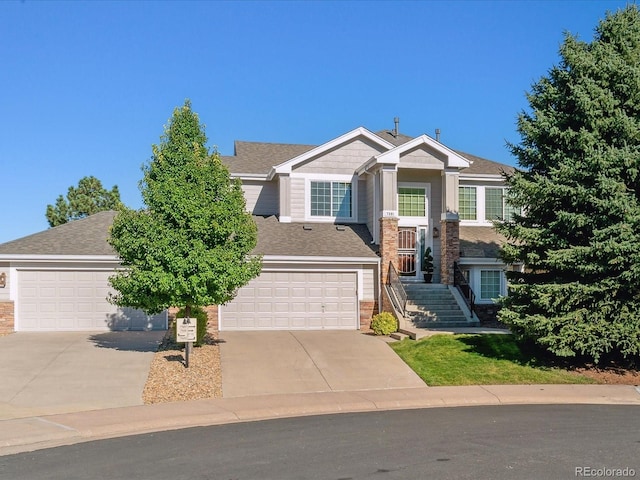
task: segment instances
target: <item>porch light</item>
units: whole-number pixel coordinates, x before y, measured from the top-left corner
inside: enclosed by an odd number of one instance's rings
[[[433,238],[439,238],[440,234],[439,229],[436,227],[434,227],[433,230]]]
[[[6,286],[6,274],[7,273],[3,272],[1,273],[0,274],[0,288],[5,288]]]

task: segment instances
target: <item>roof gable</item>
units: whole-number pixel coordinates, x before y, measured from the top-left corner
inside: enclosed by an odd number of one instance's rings
[[[423,134],[392,149],[377,156],[376,163],[387,164],[399,164],[401,156],[406,153],[414,151],[419,148],[424,148],[435,156],[442,158],[445,168],[468,168],[471,162],[467,159],[444,145],[428,136]]]
[[[276,174],[289,174],[294,167],[306,161],[330,151],[341,145],[345,144],[359,137],[363,137],[376,144],[386,149],[392,149],[394,145],[371,132],[363,127],[359,127],[317,147],[280,164],[275,166],[271,171],[269,175],[269,179],[273,178]]]

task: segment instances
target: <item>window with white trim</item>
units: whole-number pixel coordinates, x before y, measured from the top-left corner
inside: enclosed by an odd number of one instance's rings
[[[485,300],[496,299],[502,295],[502,278],[503,274],[501,270],[480,270],[480,299]]]
[[[348,182],[310,181],[310,216],[348,218],[352,217],[352,184]]]
[[[459,216],[460,220],[477,220],[477,196],[476,187],[459,186]]]
[[[399,216],[420,217],[424,217],[426,213],[425,188],[407,187],[398,187],[398,212]]]
[[[497,220],[512,221],[514,213],[520,213],[520,209],[509,205],[506,200],[505,189],[503,188],[495,188],[485,187],[485,220],[490,221]]]

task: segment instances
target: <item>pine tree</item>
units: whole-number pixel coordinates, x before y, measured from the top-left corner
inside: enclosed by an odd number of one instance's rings
[[[111,190],[107,191],[97,177],[89,176],[79,180],[77,187],[69,187],[66,198],[61,195],[57,198],[55,205],[48,205],[46,211],[46,217],[50,226],[53,227],[75,220],[80,219],[101,211],[117,209],[121,205],[119,190],[117,186],[113,186]]]
[[[593,42],[587,43],[567,33],[560,49],[561,61],[533,86],[528,98],[530,109],[521,113],[517,122],[522,143],[510,146],[521,168],[507,178],[509,202],[525,212],[513,221],[497,226],[509,239],[502,252],[506,262],[524,264],[524,273],[509,273],[510,285],[509,296],[504,299],[500,317],[518,336],[531,339],[559,356],[583,355],[598,361],[608,355],[639,356],[640,350],[640,13],[634,4],[615,13],[608,13],[596,28]]]
[[[230,179],[229,171],[222,163],[216,150],[211,155],[206,147],[207,137],[188,100],[183,107],[175,109],[159,145],[154,145],[151,162],[145,167],[141,190],[146,208],[141,210],[121,209],[116,217],[111,231],[110,242],[119,255],[123,268],[109,280],[117,293],[109,300],[118,305],[140,308],[149,313],[157,313],[169,307],[185,307],[188,316],[191,307],[226,303],[233,298],[237,289],[259,274],[262,260],[249,254],[256,244],[257,232],[255,223],[245,208],[245,201],[239,180]]]

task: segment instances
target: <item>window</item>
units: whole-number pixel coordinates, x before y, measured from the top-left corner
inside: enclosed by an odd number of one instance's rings
[[[497,220],[504,220],[504,203],[503,188],[485,188],[485,219],[490,221]]]
[[[477,220],[476,206],[477,207],[476,191],[476,187],[459,187],[459,216],[460,220]]]
[[[329,216],[345,218],[350,218],[352,215],[352,183],[344,182],[311,181],[311,208],[310,210],[311,216]]]
[[[520,209],[508,205],[506,201],[505,192],[503,188],[485,188],[485,219],[488,221],[499,220],[512,221],[514,213],[520,213]]]
[[[499,270],[481,270],[480,287],[480,295],[481,299],[495,299],[502,295],[502,272]]]
[[[425,207],[425,188],[398,187],[398,206],[399,210],[398,212],[399,216],[422,217],[426,216]]]

